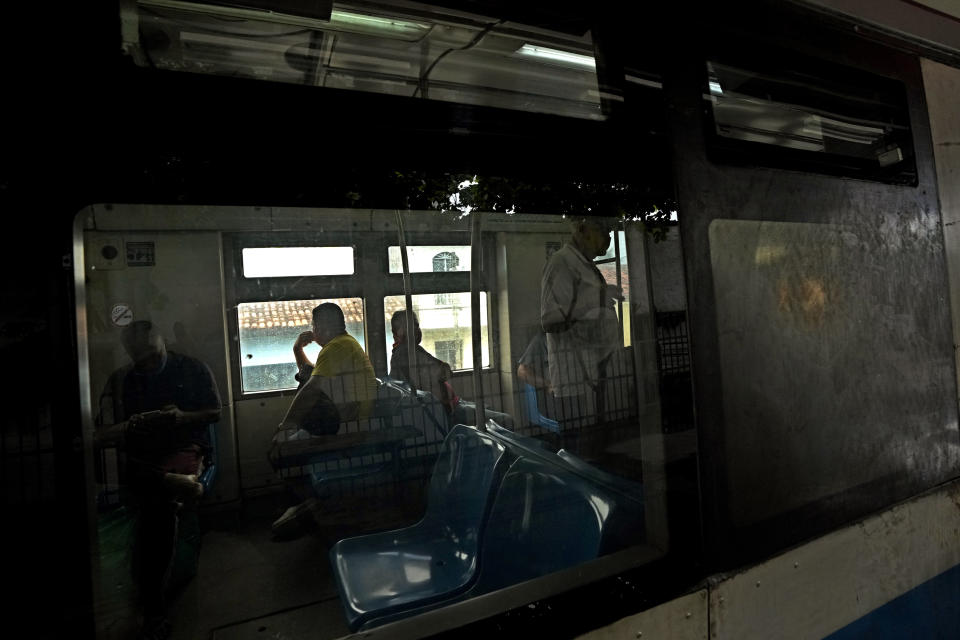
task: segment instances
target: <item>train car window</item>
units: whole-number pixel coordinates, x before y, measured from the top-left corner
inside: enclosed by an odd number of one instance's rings
[[[464,272],[470,270],[471,252],[470,246],[457,245],[457,246],[407,246],[409,269],[410,273],[437,272]],[[390,273],[402,273],[400,246],[389,246],[388,251]]]
[[[412,306],[418,318],[423,336],[421,346],[449,364],[454,371],[473,368],[473,363],[470,296],[470,292],[451,292],[453,293],[421,294],[412,296]],[[480,292],[480,308],[482,347],[482,368],[490,367],[490,326],[488,321],[487,292]],[[395,340],[390,320],[395,312],[406,307],[404,296],[389,296],[384,298],[386,341],[388,353],[392,350]]]
[[[241,502],[250,516],[241,531],[229,531],[204,541],[205,550],[236,554],[241,574],[261,566],[243,554],[265,554],[257,545],[317,534],[325,540],[322,551],[317,545],[270,543],[269,553],[285,559],[267,570],[279,582],[307,579],[302,567],[316,567],[318,557],[334,560],[316,587],[345,594],[326,622],[341,635],[504,590],[511,608],[586,585],[584,575],[614,579],[625,571],[657,571],[652,564],[673,549],[697,550],[696,437],[692,417],[688,362],[667,362],[661,354],[686,349],[685,331],[673,330],[669,346],[663,330],[686,328],[681,253],[676,225],[655,239],[649,226],[610,207],[611,215],[274,208],[268,219],[253,207],[206,210],[208,227],[199,230],[191,207],[99,206],[83,231],[90,396],[102,409],[96,416],[98,438],[123,422],[124,403],[108,402],[130,394],[119,382],[131,371],[130,331],[124,328],[144,320],[143,337],[164,340],[177,363],[196,361],[208,366],[221,396],[213,453],[221,471],[203,499],[212,504]],[[319,303],[334,302],[343,311],[346,333],[358,342],[372,367],[370,407],[342,403],[335,430],[319,433],[283,425],[301,392],[293,346]],[[249,268],[247,250],[352,247],[353,274],[291,275],[289,270],[266,272]],[[98,533],[104,545],[123,519],[121,488],[128,443],[97,440]],[[400,608],[383,607],[379,580],[356,580],[356,563],[387,563],[375,569],[391,576]],[[108,583],[125,587],[98,595],[104,602],[130,596],[126,565],[99,558]],[[282,592],[244,605],[260,616],[293,606]],[[412,309],[416,345],[407,343],[393,322],[397,311]],[[453,598],[419,601],[406,587],[415,584]],[[318,432],[325,415],[314,405],[310,428]],[[390,259],[411,248],[398,274]],[[306,360],[319,360],[316,344],[305,348]],[[421,364],[440,375],[415,378]],[[457,574],[425,570],[433,566],[457,568]],[[202,565],[209,578],[221,570]],[[416,352],[418,364],[402,366]]]
[[[905,87],[899,81],[832,64],[774,52],[768,57],[717,56],[706,62],[704,99],[708,115],[708,150],[715,160],[798,169],[915,186],[917,177]]]
[[[124,50],[139,64],[152,68],[219,75],[497,107],[597,120],[603,119],[592,42],[589,32],[580,37],[464,13],[420,7],[416,12],[386,2],[376,6],[335,2],[326,15],[293,15],[279,11],[263,11],[211,3],[142,0],[122,4]]]
[[[605,254],[594,261],[609,286],[617,287],[621,293],[614,306],[620,321],[621,335],[621,343],[625,346],[630,346],[630,314],[624,314],[624,308],[629,309],[629,279],[624,231],[616,231],[610,233],[611,243]]]
[[[348,333],[356,338],[363,348],[365,335],[362,298],[325,299],[239,303],[238,308],[238,320],[242,389],[244,393],[281,390],[296,387],[297,366],[291,348],[298,335],[311,329],[311,309],[324,302],[336,303],[343,310]],[[311,361],[315,361],[321,347],[315,343],[311,343],[303,349]]]
[[[256,247],[242,249],[242,267],[244,278],[328,275],[349,275],[354,273],[354,247]]]

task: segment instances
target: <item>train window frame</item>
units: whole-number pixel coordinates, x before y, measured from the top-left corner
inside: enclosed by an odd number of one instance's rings
[[[285,246],[263,247],[244,247],[240,249],[241,261],[241,271],[244,278],[269,278],[292,277],[336,276],[353,275],[356,271],[356,250],[352,245],[337,246],[325,245],[318,246]],[[334,271],[311,273],[290,271],[286,273],[253,275],[248,273],[249,268],[247,251],[270,251],[279,252],[285,249],[293,251],[300,250],[316,250],[331,249],[349,249],[350,253],[349,262],[350,271]],[[321,259],[322,255],[316,258]]]
[[[230,354],[231,388],[237,400],[294,395],[297,386],[278,390],[244,391],[242,379],[242,355],[239,340],[238,304],[319,299],[358,298],[362,300],[365,351],[378,374],[388,375],[390,354],[385,347],[386,326],[379,318],[383,315],[383,301],[386,296],[404,295],[403,273],[389,273],[388,245],[398,245],[398,232],[393,221],[380,228],[357,227],[351,223],[331,230],[289,230],[224,233],[223,251],[224,277]],[[354,251],[354,274],[348,275],[287,276],[246,278],[243,274],[242,251],[245,247],[352,246]],[[488,341],[496,345],[499,338],[497,307],[493,286],[496,281],[494,253],[495,239],[489,233],[481,238],[481,270],[479,276],[479,288],[487,293]],[[460,293],[470,291],[469,271],[410,273],[410,295]],[[417,229],[405,232],[405,243],[410,246],[469,246],[469,231],[455,228],[447,231],[424,231]],[[498,350],[490,347],[489,364],[481,368],[485,373],[496,371],[499,361]],[[454,378],[469,376],[470,370],[461,369],[454,371]],[[317,214],[334,211],[328,208],[315,208]],[[357,210],[356,215],[369,215],[369,211]],[[406,212],[416,215],[422,212]]]
[[[230,353],[231,387],[236,400],[292,395],[298,390],[295,384],[288,388],[257,391],[244,389],[242,371],[243,356],[239,339],[240,331],[239,305],[243,303],[255,303],[346,298],[360,298],[363,309],[364,343],[369,346],[366,300],[362,292],[361,252],[351,231],[273,231],[275,232],[224,233],[223,255],[224,269],[224,283],[227,308],[227,328],[232,339],[228,341]],[[343,275],[245,277],[243,269],[243,249],[249,248],[306,247],[353,247],[353,274]]]
[[[454,253],[448,249],[467,249],[469,253],[471,249],[470,244],[454,244],[438,245],[416,244],[407,243],[408,262],[411,258],[411,249],[431,247],[438,249],[446,249],[432,257],[435,263],[436,258],[445,253]],[[466,265],[466,269],[461,268],[453,269],[436,269],[435,267],[429,271],[415,271],[411,270],[409,274],[438,273],[454,273],[469,272],[470,260],[469,255],[462,265],[458,262],[458,267]],[[399,245],[387,245],[388,261],[388,272],[391,274],[402,274],[402,268],[399,270],[394,270],[393,259],[393,255],[395,248],[398,261],[402,256]]]
[[[487,320],[486,327],[486,334],[487,347],[486,356],[487,364],[482,364],[480,369],[486,372],[493,371],[497,349],[493,348],[492,340],[494,336],[492,314],[494,293],[485,289],[480,289],[481,303],[484,308],[482,312],[486,315]],[[441,357],[438,351],[434,350],[433,355],[451,364],[451,368],[454,375],[469,375],[473,370],[473,365],[456,368],[452,365],[451,360]],[[436,296],[454,294],[470,296],[469,288],[464,291],[447,291],[435,293],[431,292],[412,294],[414,296]],[[387,298],[403,297],[403,293],[394,295],[389,294],[384,296],[385,346],[388,327],[390,320],[386,310],[386,302]],[[388,347],[388,361],[391,354]],[[418,317],[423,314],[418,311]],[[470,307],[465,308],[468,312]],[[472,342],[472,335],[470,341]]]
[[[239,376],[235,375],[239,355],[236,304],[241,297],[262,293],[264,283],[258,281],[281,281],[286,286],[291,278],[243,278],[240,248],[254,246],[268,238],[271,246],[288,241],[293,246],[305,239],[315,241],[319,234],[334,243],[350,237],[357,247],[378,246],[378,251],[358,251],[360,267],[353,276],[318,276],[292,279],[297,280],[288,289],[305,291],[324,283],[345,281],[340,288],[345,291],[357,290],[364,303],[365,318],[375,317],[376,300],[361,286],[370,282],[368,270],[387,271],[386,252],[382,251],[382,238],[396,237],[396,231],[377,231],[368,227],[350,231],[350,226],[359,227],[359,221],[348,220],[346,224],[338,223],[339,230],[297,232],[288,230],[253,232],[237,231],[219,227],[216,222],[205,228],[218,233],[225,323],[227,334],[225,342],[230,355],[226,373],[235,403],[260,399],[268,395],[290,397],[291,391],[248,393],[238,390]],[[441,616],[454,615],[462,623],[490,615],[485,608],[492,598],[502,603],[535,600],[560,594],[579,587],[589,587],[591,583],[637,569],[646,570],[652,561],[664,557],[666,550],[653,540],[645,541],[613,554],[601,556],[566,570],[505,587],[485,596],[472,598],[461,606],[453,605],[437,610]],[[538,225],[524,224],[524,216],[509,217],[492,214],[478,243],[481,248],[481,266],[473,286],[488,292],[488,311],[491,344],[499,344],[503,333],[498,326],[497,292],[498,262],[496,258],[496,237],[505,232],[523,226],[530,228]],[[454,280],[453,276],[470,275],[453,272],[441,272],[429,278],[412,278],[415,285],[424,289],[439,278]],[[314,222],[313,214],[331,214],[337,210],[319,208],[297,214],[307,214],[306,225]],[[411,233],[406,236],[414,243],[418,237],[428,237],[431,242],[444,242],[434,233]],[[417,616],[397,623],[403,626],[423,624],[424,618]],[[375,346],[370,327],[376,323],[367,320],[365,339]],[[492,349],[491,368],[496,368],[498,350]],[[452,231],[444,235],[463,237],[464,231]],[[356,241],[355,233],[360,233],[370,240]],[[377,287],[384,287],[384,279],[374,279]],[[286,299],[272,291],[275,300]],[[403,289],[402,274],[396,280]],[[82,252],[78,264],[83,268]],[[357,211],[358,216],[369,212]]]
[[[631,346],[632,342],[631,332],[629,321],[625,320],[624,309],[629,307],[629,298],[623,298],[622,284],[624,272],[629,273],[629,264],[626,251],[626,232],[622,224],[618,224],[616,229],[611,232],[611,243],[608,254],[612,248],[612,255],[606,258],[606,254],[596,258],[592,261],[598,268],[602,265],[611,264],[615,265],[616,286],[621,289],[621,296],[615,307],[618,319],[621,347]]]
[[[749,40],[737,39],[736,43],[729,41],[716,43],[706,51],[701,71],[704,135],[708,158],[714,163],[790,170],[844,177],[917,188],[919,183],[913,122],[910,111],[906,86],[901,80],[856,67]],[[879,101],[866,95],[867,90],[887,94],[894,102],[882,105],[898,118],[898,128],[903,130],[890,154],[897,150],[901,158],[886,164],[877,156],[877,166],[851,155],[788,147],[768,142],[740,139],[723,135],[718,132],[723,123],[717,117],[718,96],[722,94],[722,88],[713,77],[712,65],[730,66],[759,78],[767,76],[786,85],[788,74],[825,79],[818,87],[804,89],[800,82],[793,82],[795,90],[803,101],[794,104],[812,113],[834,113],[817,105],[816,93],[828,94],[830,85],[843,83],[849,90],[848,100],[866,103]],[[862,112],[841,114],[848,119],[856,119]]]
[[[296,303],[319,303],[347,301],[359,303],[361,309],[360,314],[361,336],[349,330],[351,323],[348,316],[347,321],[348,333],[358,338],[362,348],[366,349],[365,340],[367,319],[364,310],[364,300],[360,297],[355,296],[344,298],[317,298],[306,300],[263,301],[236,303],[239,317],[242,305],[250,305]],[[297,389],[298,385],[293,376],[296,372],[291,370],[291,385],[273,388],[247,388],[247,380],[244,374],[243,358],[240,359],[241,365],[238,371],[242,393],[246,396],[260,396],[266,393],[283,392]],[[238,325],[237,345],[242,353],[247,353],[246,357],[251,358],[250,349],[244,348],[243,333],[244,326],[238,316]],[[308,358],[314,359],[319,352],[319,347],[315,342],[303,348]],[[291,331],[291,333],[310,330],[310,321],[308,312],[306,325],[296,325],[302,327],[298,330]],[[294,357],[290,356],[291,369],[295,369],[296,365]],[[340,308],[344,308],[342,302]]]

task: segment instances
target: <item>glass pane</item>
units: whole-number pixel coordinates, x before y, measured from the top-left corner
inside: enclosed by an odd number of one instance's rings
[[[361,298],[340,298],[273,302],[239,303],[238,310],[242,389],[246,392],[254,392],[296,388],[298,384],[294,377],[298,371],[292,349],[297,336],[302,332],[311,330],[313,308],[324,302],[335,303],[343,310],[348,333],[364,346],[363,302]],[[313,341],[303,349],[311,361],[315,362],[320,350],[320,346]]]
[[[595,262],[598,262],[613,259],[615,258],[615,251],[616,251],[613,240],[615,232],[611,231],[609,235],[610,241],[607,249],[604,254],[596,258]]]
[[[471,246],[455,245],[444,246],[438,245],[431,246],[407,246],[409,273],[444,272],[469,272],[471,265]],[[402,260],[399,246],[389,246],[388,251],[390,273],[402,273]]]
[[[396,211],[357,210],[355,229],[343,209],[291,210],[313,223],[309,232],[244,232],[249,217],[224,218],[221,231],[116,232],[129,211],[119,206],[92,218],[106,230],[88,232],[84,254],[90,376],[95,394],[113,389],[114,371],[130,372],[121,322],[151,318],[169,339],[170,353],[190,355],[210,366],[222,396],[214,437],[221,471],[203,499],[210,504],[248,504],[257,508],[238,514],[243,526],[203,544],[208,559],[239,551],[229,569],[244,580],[263,580],[262,545],[289,533],[281,516],[311,497],[326,539],[345,540],[427,523],[453,532],[464,543],[437,560],[463,564],[468,574],[482,555],[483,573],[472,577],[479,595],[595,561],[601,555],[639,547],[637,558],[653,558],[697,535],[696,434],[690,419],[689,365],[658,358],[658,322],[652,301],[661,282],[646,273],[682,273],[675,229],[667,229],[665,242],[649,243],[646,228],[634,222],[605,221],[602,232],[580,237],[563,215],[483,214],[479,243],[495,251],[497,266],[479,274],[481,375],[473,377],[473,327],[469,292],[427,283],[466,280],[465,275],[437,276],[439,269],[463,269],[470,261],[466,246],[441,244],[465,232],[463,219],[430,211],[404,211],[424,250],[411,277],[424,350],[462,372],[432,386],[417,384],[417,396],[390,382],[376,385],[376,403],[367,396],[339,404],[335,432],[326,430],[324,403],[311,395],[319,387],[347,390],[343,373],[326,376],[305,393],[277,393],[297,387],[293,344],[310,327],[313,307],[331,301],[344,310],[347,333],[358,340],[377,378],[388,374],[394,339],[390,316],[407,305],[383,253],[399,239],[386,225],[358,224],[376,214],[395,221]],[[223,263],[251,243],[315,246],[319,239],[354,248],[359,273],[332,278],[240,278]],[[98,491],[106,502],[99,523],[104,540],[122,498],[123,447],[98,447]],[[135,594],[116,588],[130,574],[116,546],[98,560],[105,576],[98,604]],[[269,580],[286,584],[314,580],[304,563],[268,563]],[[135,268],[117,248],[131,242],[154,245],[155,265]],[[606,231],[615,226],[620,258],[596,263]],[[250,619],[297,608],[290,594],[280,593]],[[212,583],[229,578],[216,562],[201,562],[198,579]],[[325,628],[344,628],[343,610],[339,607],[323,612]],[[425,575],[415,557],[392,575]],[[471,427],[482,405],[491,426],[486,433]],[[206,618],[184,633],[193,637],[218,624]],[[167,223],[162,212],[140,224],[154,230]],[[336,591],[334,572],[320,577],[319,588]],[[317,233],[314,229],[334,221],[347,231]],[[668,427],[681,444],[667,448],[662,440]],[[678,251],[650,257],[650,247],[669,246]],[[608,286],[619,282],[627,296],[617,301]],[[366,361],[351,344],[349,365]],[[229,606],[246,609],[260,603],[233,599]],[[412,554],[370,556],[406,562]],[[621,343],[621,322],[636,339]],[[292,412],[298,400],[311,402],[303,413]],[[666,509],[667,496],[678,496],[677,509]],[[317,359],[317,345],[309,345],[305,356]],[[100,421],[107,428],[130,416]],[[194,212],[187,207],[169,226]],[[551,323],[557,311],[570,322]],[[427,224],[436,228],[437,240],[430,240]],[[515,525],[528,522],[522,536]],[[499,446],[504,457],[489,456]]]
[[[327,275],[349,275],[354,273],[354,247],[264,247],[242,249],[243,273],[246,278]]]
[[[337,2],[327,20],[220,6],[193,7],[187,10],[140,3],[128,20],[141,26],[137,37],[128,36],[127,46],[139,63],[157,68],[429,99],[555,114],[588,119],[602,119],[592,40],[586,23],[579,36],[543,30],[461,13],[458,18],[446,11],[435,19],[421,10],[416,16],[405,15],[401,9],[354,8]]]
[[[708,91],[703,97],[710,104],[716,136],[723,139],[790,149],[795,163],[809,163],[810,169],[845,175],[857,175],[899,182],[916,179],[909,119],[903,86],[895,81],[819,62],[792,60],[774,69],[761,62],[745,65],[707,61]],[[773,151],[759,152],[752,162],[790,162],[790,156],[779,156]]]
[[[470,292],[453,293],[423,294],[412,296],[413,309],[418,318],[423,336],[421,346],[429,352],[450,365],[453,370],[473,369]],[[393,351],[394,337],[390,321],[393,313],[405,308],[405,296],[390,296],[384,298],[387,355]],[[487,292],[480,292],[480,302],[482,367],[490,367],[489,323],[487,317]]]
[[[903,477],[907,470],[934,473],[958,460],[955,403],[941,392],[955,384],[950,332],[938,293],[902,273],[915,273],[916,260],[926,259],[927,236],[940,233],[936,225],[890,242],[885,229],[866,222],[855,225],[714,219],[709,228],[710,260],[715,290],[719,352],[718,370],[722,377],[731,520],[742,527],[818,502],[833,500],[855,487],[878,486],[886,479]],[[905,455],[899,442],[923,443],[929,455]],[[923,363],[923,376],[903,376],[905,363]],[[878,317],[910,320],[878,323]],[[764,480],[762,492],[755,489],[758,477]],[[912,411],[922,406],[922,420]]]
[[[630,313],[624,313],[624,309],[629,309],[629,291],[630,283],[625,240],[625,233],[618,231],[616,235],[616,242],[619,243],[620,259],[619,264],[616,260],[615,248],[612,240],[605,255],[597,259],[597,267],[606,282],[611,289],[612,294],[616,292],[618,272],[620,278],[619,298],[614,296],[616,301],[614,308],[619,319],[622,317],[623,331],[622,337],[624,346],[629,346],[631,342]],[[614,232],[610,232],[612,237]]]

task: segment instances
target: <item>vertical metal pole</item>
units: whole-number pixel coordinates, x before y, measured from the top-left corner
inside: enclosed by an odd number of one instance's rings
[[[408,362],[409,380],[413,393],[416,394],[418,383],[416,372],[420,372],[417,363],[416,337],[414,327],[410,275],[404,225],[401,210],[396,210],[401,258],[406,315],[405,313],[406,329],[406,344],[408,351]]]
[[[625,239],[625,232],[620,231],[623,225],[622,223],[614,231],[613,238],[615,253],[615,261],[616,267],[615,271],[617,288],[620,293],[620,298],[617,302],[618,308],[618,316],[621,340],[620,347],[625,345],[624,327],[622,291],[621,259],[620,248],[620,240],[621,234]]]
[[[482,432],[486,432],[485,404],[481,377],[482,363],[482,353],[480,303],[480,296],[479,287],[482,264],[481,213],[474,209],[471,213],[471,263],[470,278],[473,372],[477,429]]]
[[[420,91],[420,96],[424,99],[428,99],[429,85],[429,81],[425,75],[430,64],[430,38],[424,37],[421,42],[420,53],[418,86]]]

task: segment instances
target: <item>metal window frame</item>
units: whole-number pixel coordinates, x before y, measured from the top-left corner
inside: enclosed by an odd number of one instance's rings
[[[237,400],[293,395],[297,387],[263,391],[244,391],[242,379],[242,350],[239,341],[238,304],[247,303],[339,298],[360,298],[363,303],[363,322],[366,350],[376,370],[387,373],[390,355],[386,350],[386,323],[383,302],[387,296],[404,295],[403,274],[390,274],[387,246],[397,246],[397,229],[373,230],[229,232],[223,234],[224,281],[228,331],[232,338],[229,342],[232,392]],[[334,247],[352,246],[354,250],[354,273],[350,275],[265,277],[247,278],[243,276],[242,250],[246,248],[299,246]],[[461,272],[410,273],[411,294],[469,293],[470,289],[470,271]],[[491,346],[499,339],[497,308],[491,283],[496,282],[494,252],[495,238],[489,233],[482,239],[480,289],[487,293],[488,341]],[[406,232],[407,245],[446,245],[469,246],[469,232],[464,231]],[[485,373],[497,371],[498,351],[490,347],[489,365],[482,368]],[[463,375],[467,370],[460,369],[455,374]]]

